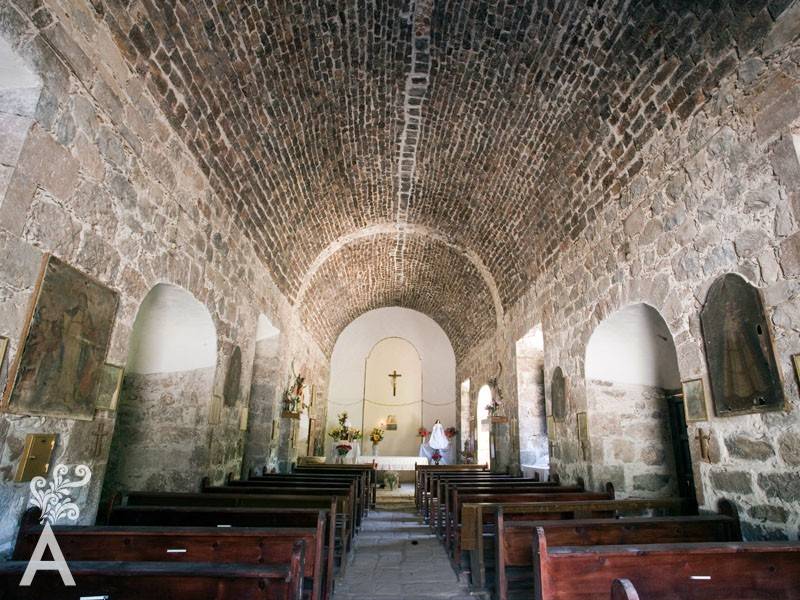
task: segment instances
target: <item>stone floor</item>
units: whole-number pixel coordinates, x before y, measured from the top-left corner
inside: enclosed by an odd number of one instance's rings
[[[345,575],[336,585],[334,600],[453,600],[472,599],[465,583],[459,582],[441,544],[415,513],[412,497],[406,503],[384,500],[379,497],[377,510],[371,511],[357,537],[354,556]]]

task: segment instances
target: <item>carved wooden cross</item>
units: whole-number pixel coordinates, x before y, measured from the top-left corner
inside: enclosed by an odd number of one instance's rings
[[[396,396],[397,384],[397,378],[402,377],[402,375],[398,373],[397,374],[396,368],[392,373],[388,375],[392,380],[393,396]]]

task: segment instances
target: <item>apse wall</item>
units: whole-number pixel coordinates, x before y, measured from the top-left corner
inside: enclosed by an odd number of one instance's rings
[[[436,418],[440,419],[445,426],[456,426],[456,402],[455,355],[449,339],[442,329],[434,320],[419,312],[404,308],[390,307],[369,311],[355,320],[342,331],[338,338],[331,357],[329,395],[327,417],[328,429],[335,424],[338,412],[347,411],[353,426],[361,428],[364,391],[366,360],[374,345],[386,338],[399,337],[408,340],[418,350],[422,363],[422,374],[423,422],[429,430]],[[326,447],[330,454],[331,440],[326,437]]]

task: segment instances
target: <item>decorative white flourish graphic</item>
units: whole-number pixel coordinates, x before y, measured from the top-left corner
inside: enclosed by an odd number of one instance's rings
[[[54,526],[61,517],[71,520],[77,520],[80,514],[80,509],[73,500],[72,494],[75,489],[87,486],[92,476],[91,469],[85,465],[79,465],[74,468],[74,474],[81,479],[74,481],[66,477],[70,470],[67,465],[61,464],[56,466],[53,472],[53,480],[49,482],[44,478],[39,476],[33,478],[30,483],[31,496],[29,502],[29,507],[38,507],[42,512],[41,523],[47,522]]]

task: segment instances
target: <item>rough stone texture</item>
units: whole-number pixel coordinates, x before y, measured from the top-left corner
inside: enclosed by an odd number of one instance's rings
[[[212,437],[209,415],[214,377],[214,368],[175,373],[144,375],[126,374],[118,405],[116,424],[104,484],[104,496],[110,498],[116,491],[127,490],[193,492],[197,490],[202,477],[208,475],[209,453]]]
[[[705,87],[706,101],[690,115],[661,111],[656,118],[675,120],[654,132],[648,143],[637,146],[637,174],[614,181],[619,190],[596,190],[593,197],[597,206],[582,234],[570,244],[563,244],[521,297],[505,308],[502,324],[491,337],[472,347],[458,362],[458,380],[471,379],[475,390],[498,371],[497,363],[512,364],[514,342],[535,323],[543,323],[545,343],[545,381],[547,398],[553,369],[561,366],[566,376],[570,414],[550,432],[552,468],[567,482],[580,477],[598,489],[605,480],[624,483],[624,472],[604,464],[614,450],[583,461],[577,440],[575,413],[587,409],[587,386],[584,373],[585,351],[591,334],[604,317],[632,303],[645,302],[658,309],[675,339],[682,381],[705,375],[705,362],[698,313],[713,280],[726,271],[738,272],[763,290],[767,312],[772,322],[778,361],[783,371],[789,411],[718,419],[709,404],[710,423],[689,424],[696,486],[701,507],[713,511],[719,498],[730,498],[739,506],[749,538],[788,537],[796,540],[800,526],[800,503],[772,500],[756,482],[754,473],[782,474],[792,466],[792,450],[781,456],[775,445],[782,435],[794,434],[799,428],[797,382],[791,375],[791,355],[799,351],[797,306],[800,290],[798,275],[778,269],[777,259],[786,260],[784,240],[797,233],[797,222],[793,215],[795,195],[792,175],[799,167],[795,150],[774,153],[775,142],[799,130],[800,122],[791,120],[793,106],[781,111],[782,124],[768,135],[751,120],[791,101],[785,92],[797,87],[797,40],[767,56],[759,55],[758,34],[745,47],[741,60],[761,59],[765,65],[745,81],[734,75],[737,59],[727,54],[717,85]],[[763,461],[739,459],[726,449],[724,439],[739,435],[768,442],[775,453]],[[790,515],[786,523],[755,523],[747,508],[778,502]],[[499,438],[495,468],[515,470],[519,453],[517,441]],[[625,221],[636,210],[663,224],[660,232],[625,230]],[[502,411],[513,416],[517,404],[516,382],[505,370],[500,382],[507,403]],[[712,463],[699,461],[698,427],[712,431]],[[744,474],[751,479],[727,491],[715,485],[732,483],[719,474],[722,469]],[[731,36],[739,40],[748,29],[749,17],[739,12],[740,21]],[[777,489],[781,481],[764,480],[769,489]],[[671,57],[664,55],[662,65],[668,65]],[[573,201],[575,188],[565,195]],[[756,257],[746,256],[760,247]],[[622,457],[627,449],[617,447]],[[717,14],[733,9],[728,5]]]
[[[753,492],[752,483],[752,479],[750,473],[744,472],[716,471],[711,473],[711,482],[718,491],[739,494],[749,494]]]
[[[743,435],[735,435],[725,439],[725,445],[730,456],[747,460],[763,461],[773,456],[775,452],[771,444],[764,440],[755,440]]]
[[[292,358],[304,367],[318,385],[327,383],[327,360],[262,264],[253,243],[241,234],[235,213],[221,200],[197,159],[175,130],[154,92],[112,41],[118,32],[110,15],[84,2],[48,2],[5,2],[0,5],[0,31],[42,81],[42,91],[25,95],[0,93],[0,113],[26,116],[33,124],[0,143],[4,162],[15,155],[9,144],[21,145],[12,174],[0,206],[0,334],[11,338],[10,359],[15,357],[42,254],[48,251],[119,291],[121,302],[107,361],[125,365],[132,325],[141,300],[157,282],[170,282],[189,291],[208,308],[217,330],[217,364],[210,374],[210,389],[193,398],[186,385],[177,384],[164,391],[182,402],[175,409],[175,420],[164,419],[151,438],[157,458],[142,466],[136,485],[179,488],[196,487],[198,475],[208,475],[219,483],[227,472],[240,472],[245,436],[239,429],[239,413],[249,403],[257,317],[264,313],[287,335],[278,358],[279,381],[285,381]],[[57,432],[54,463],[85,464],[93,469],[92,483],[78,499],[82,523],[94,522],[117,414],[100,412],[93,421],[3,415],[0,419],[0,504],[4,516],[0,533],[0,556],[8,552],[28,496],[28,485],[11,483],[27,433]],[[242,392],[238,405],[224,408],[220,424],[190,435],[174,426],[209,405],[211,393],[220,394],[233,347],[243,348]],[[278,452],[286,460],[296,455],[285,440]],[[254,432],[269,427],[257,422],[260,412],[254,409]],[[24,106],[33,98],[34,106],[25,113]]]
[[[528,335],[516,343],[516,364],[518,400],[518,423],[520,451],[520,464],[527,465],[548,464],[549,458],[544,391],[544,352],[540,345],[540,340],[533,330]]]
[[[623,472],[622,480],[615,481],[615,490],[620,497],[633,496],[639,497],[673,495],[677,492],[674,458],[671,447],[671,436],[667,419],[667,408],[663,390],[647,386],[595,381],[590,381],[587,390],[588,397],[589,431],[592,463],[601,463],[607,467],[620,466]]]

